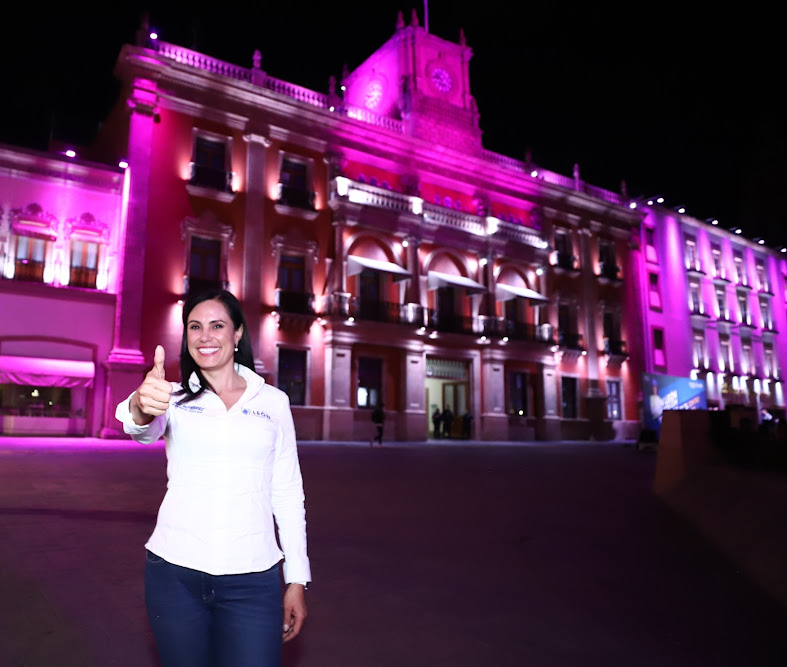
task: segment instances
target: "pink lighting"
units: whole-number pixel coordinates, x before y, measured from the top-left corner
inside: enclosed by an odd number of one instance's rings
[[[128,168],[128,162],[125,160],[121,160],[120,162],[119,160],[118,166],[119,168],[124,169]]]
[[[76,157],[76,152],[72,149],[68,149],[70,150],[65,151],[65,155],[70,158],[72,158]]]
[[[153,31],[152,30],[149,36],[151,40],[156,40],[158,39],[158,35],[157,32]]]

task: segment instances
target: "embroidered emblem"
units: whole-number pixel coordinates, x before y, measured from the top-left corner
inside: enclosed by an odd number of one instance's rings
[[[242,408],[242,414],[251,416],[260,417],[272,421],[271,417],[263,411],[259,410],[251,410],[247,408]]]
[[[200,413],[204,412],[204,407],[188,404],[174,403],[175,407],[188,412],[196,413]]]

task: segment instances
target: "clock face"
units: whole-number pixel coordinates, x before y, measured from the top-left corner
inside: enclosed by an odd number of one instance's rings
[[[382,98],[383,92],[382,84],[378,81],[372,81],[367,86],[364,97],[364,104],[366,108],[373,110],[377,108]]]
[[[452,87],[452,78],[448,71],[441,67],[437,67],[432,70],[431,80],[434,87],[439,91],[445,93],[449,92]]]

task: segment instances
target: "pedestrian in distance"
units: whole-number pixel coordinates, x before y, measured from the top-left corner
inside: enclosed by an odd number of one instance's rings
[[[433,434],[435,439],[440,439],[441,435],[440,433],[441,429],[441,419],[442,421],[441,413],[438,407],[436,407],[432,415],[433,430]]]
[[[372,410],[371,418],[376,427],[376,435],[370,442],[370,446],[372,446],[376,440],[378,446],[382,446],[385,416],[383,403],[381,402]]]
[[[157,345],[151,369],[138,389],[117,407],[116,414],[126,432],[143,445],[163,437],[166,443],[168,486],[153,533],[146,544],[145,604],[162,667],[216,667],[220,666],[269,667],[281,665],[282,644],[298,636],[307,615],[304,590],[312,577],[307,553],[304,492],[288,395],[269,385],[255,373],[250,338],[239,301],[227,290],[215,290],[189,297],[183,308],[183,330],[180,355],[180,384],[165,380],[165,350]],[[285,588],[283,596],[279,568],[281,559]]]
[[[454,418],[454,414],[448,405],[446,405],[442,413],[441,418],[442,424],[443,438],[450,438],[451,434],[452,426]]]

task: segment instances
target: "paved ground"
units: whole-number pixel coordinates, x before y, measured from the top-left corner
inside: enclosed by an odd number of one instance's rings
[[[759,590],[650,492],[656,457],[618,444],[426,445],[367,446],[305,443],[301,446],[314,583],[308,594],[310,617],[302,636],[284,649],[286,667],[394,667],[750,666],[787,664],[787,610]],[[0,440],[0,666],[148,666],[157,664],[142,604],[143,545],[152,528],[165,485],[164,449],[85,441]]]

